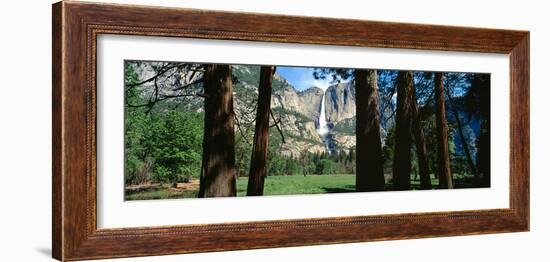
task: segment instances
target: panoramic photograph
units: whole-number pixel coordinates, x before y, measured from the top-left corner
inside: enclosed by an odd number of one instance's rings
[[[136,200],[286,195],[387,191],[486,188],[490,186],[490,73],[411,71],[384,69],[327,68],[267,65],[213,64],[181,62],[125,60],[124,64],[125,120],[124,145],[125,153],[124,167],[125,201]]]

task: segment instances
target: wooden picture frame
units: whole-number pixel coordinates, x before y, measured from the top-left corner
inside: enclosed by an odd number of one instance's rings
[[[491,29],[304,17],[211,11],[187,9],[90,3],[66,1],[53,4],[53,93],[52,97],[53,155],[53,222],[53,257],[61,261],[246,249],[432,237],[529,231],[529,32]],[[430,50],[478,52],[508,54],[510,59],[510,208],[467,211],[420,213],[253,222],[114,229],[97,229],[96,222],[96,43],[98,34],[111,34],[256,41]]]

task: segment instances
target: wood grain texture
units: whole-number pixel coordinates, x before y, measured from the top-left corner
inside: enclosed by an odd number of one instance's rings
[[[62,177],[61,157],[62,152],[61,148],[62,134],[62,121],[61,112],[62,98],[61,94],[62,86],[62,50],[63,36],[61,30],[62,26],[61,5],[54,5],[52,9],[52,63],[52,153],[52,182],[52,257],[60,257],[62,253],[62,233],[63,215],[61,211],[63,202]]]
[[[529,32],[518,31],[334,19],[210,11],[187,9],[72,2],[60,2],[53,5],[53,68],[52,117],[53,135],[52,139],[53,205],[53,257],[63,261],[89,259],[259,248],[429,237],[524,231],[529,230]],[[511,116],[510,208],[488,210],[328,218],[239,223],[171,226],[146,228],[96,229],[96,43],[98,34],[116,34],[258,41],[391,48],[498,53],[510,54]]]
[[[530,204],[529,195],[530,189],[529,168],[530,122],[529,105],[530,93],[529,89],[530,81],[530,42],[529,33],[527,32],[522,40],[518,42],[512,52],[510,52],[510,99],[511,103],[510,116],[510,188],[511,192],[510,199],[510,207],[525,226],[529,229],[529,220]]]

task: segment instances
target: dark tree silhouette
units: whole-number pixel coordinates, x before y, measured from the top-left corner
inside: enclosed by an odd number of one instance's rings
[[[463,121],[460,115],[459,109],[457,107],[456,103],[453,98],[450,91],[451,88],[448,88],[446,91],[448,99],[450,105],[449,106],[452,112],[452,114],[457,124],[457,129],[460,141],[465,154],[468,165],[471,172],[478,179],[478,172],[471,153],[470,147],[466,139],[463,128]]]
[[[384,190],[385,181],[384,177],[382,151],[380,133],[380,123],[379,102],[376,70],[367,70],[358,69],[354,70],[356,102],[356,155],[357,159],[356,164],[356,191],[379,191]]]
[[[393,164],[393,182],[395,190],[406,190],[410,189],[411,157],[411,146],[412,142],[411,131],[412,107],[413,77],[413,73],[409,71],[399,71],[397,79],[397,104],[395,138],[395,144]]]
[[[411,92],[412,99],[411,100],[412,124],[412,128],[414,135],[414,141],[416,146],[416,150],[418,161],[419,173],[421,181],[421,189],[431,189],[431,182],[429,174],[429,166],[427,153],[424,132],[421,123],[421,117],[420,112],[417,101],[416,93],[416,89],[413,84]]]
[[[249,177],[247,191],[247,196],[256,196],[263,195],[264,187],[264,180],[267,175],[267,157],[269,133],[270,106],[272,89],[272,78],[274,71],[273,67],[269,66],[262,66],[260,74],[259,93],[257,110],[256,115],[255,132],[250,167]]]
[[[443,73],[439,72],[435,74],[435,87],[436,109],[436,122],[438,150],[438,166],[439,188],[453,188],[453,181],[450,166],[449,148],[447,129],[445,102],[444,91],[444,78]]]
[[[234,124],[235,120],[233,106],[232,69],[230,65],[224,65],[208,64],[204,73],[204,89],[206,98],[204,107],[205,111],[205,126],[204,131],[202,169],[200,180],[199,197],[211,197],[236,196],[236,182],[235,149]]]
[[[482,175],[481,180],[483,186],[490,186],[490,108],[490,75],[486,74],[476,74],[473,78],[471,87],[465,98],[466,103],[465,107],[470,116],[474,116],[481,120],[481,126],[479,136],[477,140],[477,157],[476,161],[478,172]]]

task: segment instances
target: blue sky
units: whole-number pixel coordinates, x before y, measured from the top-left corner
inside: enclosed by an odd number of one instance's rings
[[[309,67],[293,67],[277,66],[276,72],[284,78],[299,91],[302,91],[311,87],[316,86],[325,90],[331,85],[331,78],[318,80],[313,77],[313,73],[314,69]]]

